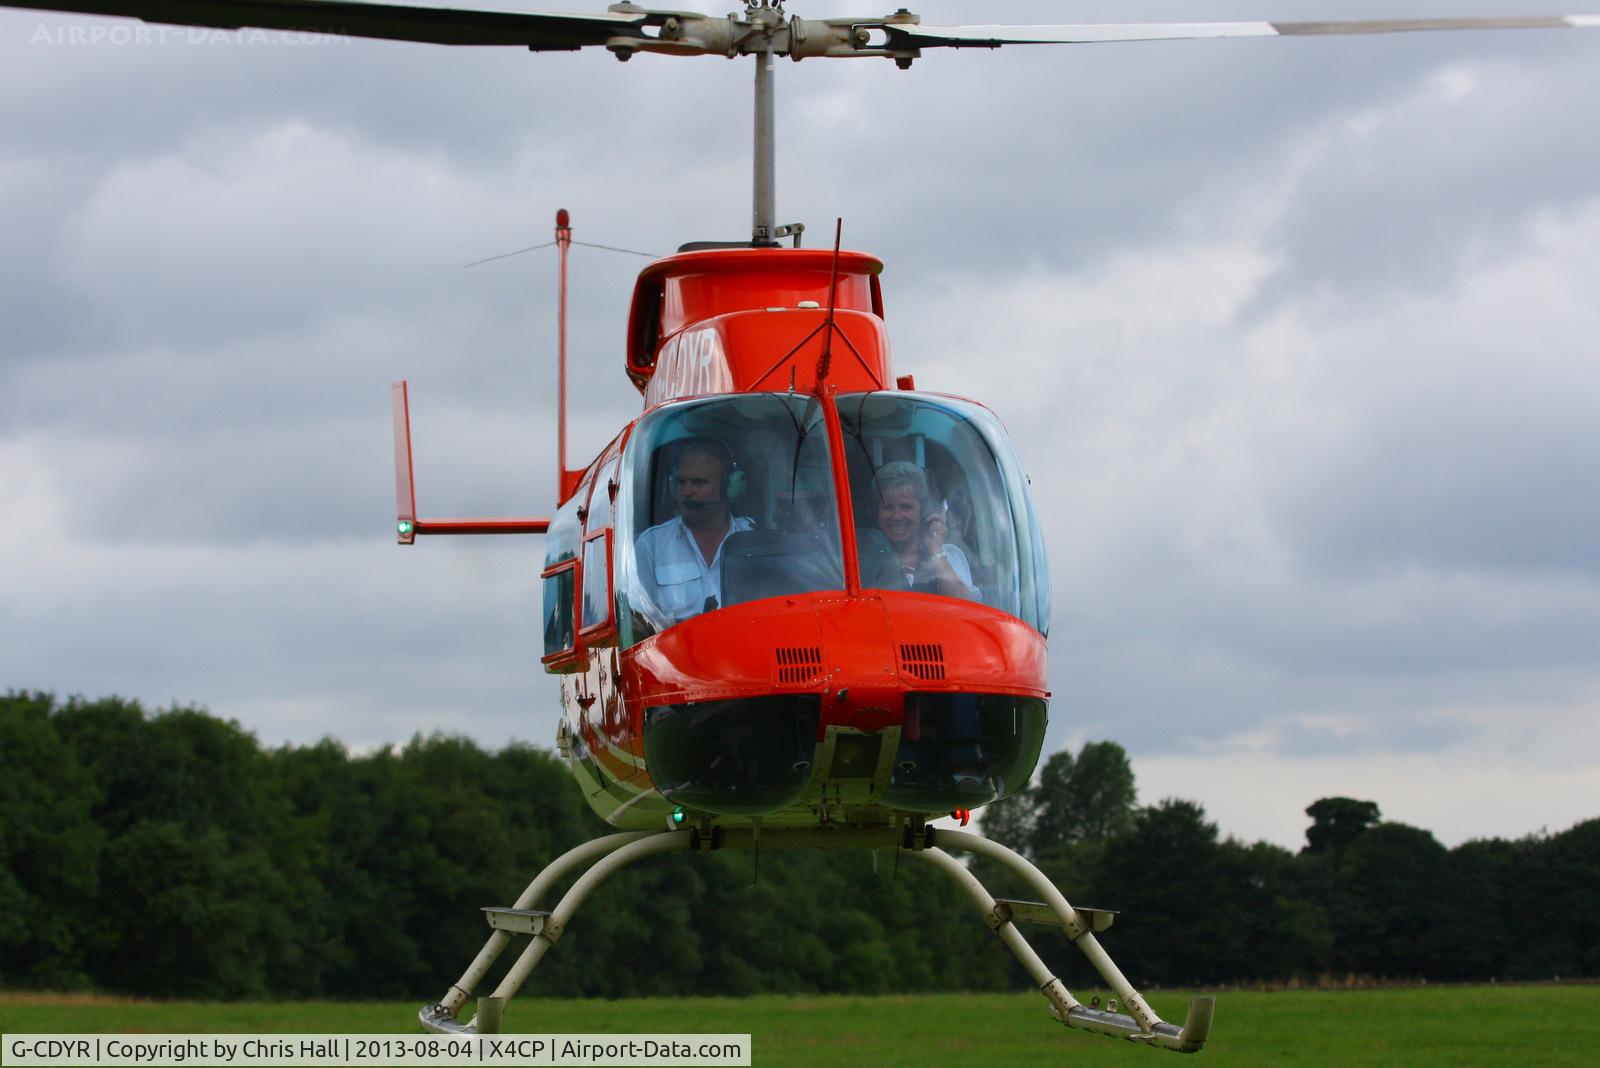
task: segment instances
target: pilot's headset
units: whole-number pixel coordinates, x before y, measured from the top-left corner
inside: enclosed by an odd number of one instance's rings
[[[730,502],[736,501],[743,497],[747,484],[746,474],[739,466],[729,446],[715,437],[695,437],[686,440],[677,452],[668,484],[675,492],[677,476],[677,466],[683,455],[691,450],[707,452],[717,458],[723,469],[720,491],[723,499]]]

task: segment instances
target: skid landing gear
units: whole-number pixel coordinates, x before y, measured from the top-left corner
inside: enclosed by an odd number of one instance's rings
[[[1093,935],[1110,924],[1110,913],[1075,909],[1036,867],[1009,849],[970,832],[929,828],[914,836],[893,828],[762,829],[759,848],[902,848],[946,874],[965,890],[989,925],[1029,972],[1048,1002],[1052,1015],[1065,1025],[1180,1052],[1200,1051],[1209,1035],[1214,1005],[1212,997],[1191,998],[1183,1027],[1162,1021],[1123,975]],[[422,1009],[418,1018],[425,1029],[440,1033],[497,1033],[503,1008],[554,944],[588,894],[613,873],[638,860],[658,854],[704,848],[747,849],[757,846],[756,834],[747,829],[720,829],[716,840],[689,829],[617,833],[574,848],[551,863],[532,882],[512,907],[484,909],[493,933],[465,973],[438,1004]],[[1061,927],[1095,967],[1116,998],[1106,1009],[1082,1005],[1050,971],[1016,928],[1019,921]],[[1005,866],[1027,882],[1041,902],[997,901],[948,850],[971,852]],[[518,933],[531,939],[491,996],[481,997],[475,1019],[463,1025],[455,1017],[488,971]],[[540,911],[536,905],[564,875],[587,868],[551,911]]]

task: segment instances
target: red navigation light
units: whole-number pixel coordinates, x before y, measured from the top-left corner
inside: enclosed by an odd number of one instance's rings
[[[971,817],[971,810],[963,808],[952,811],[950,814],[952,818],[958,820],[961,826],[967,826]]]

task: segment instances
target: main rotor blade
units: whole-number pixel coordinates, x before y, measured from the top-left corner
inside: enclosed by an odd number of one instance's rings
[[[356,2],[352,0],[0,0],[0,6],[96,15],[125,16],[152,23],[234,30],[249,28],[452,45],[516,45],[536,51],[568,51],[606,43],[611,38],[642,36],[642,28],[651,21],[650,13],[606,13],[585,15],[505,12]]]
[[[997,26],[984,25],[940,27],[899,24],[884,25],[888,49],[947,47],[992,48],[1016,44],[1080,44],[1233,37],[1346,35],[1451,30],[1600,28],[1600,15],[1406,19],[1387,20],[1279,22],[1265,21],[1231,22]]]

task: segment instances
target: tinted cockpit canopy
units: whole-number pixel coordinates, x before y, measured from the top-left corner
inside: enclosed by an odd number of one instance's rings
[[[640,421],[627,446],[618,512],[618,617],[625,646],[701,612],[768,597],[827,589],[840,590],[844,584],[837,504],[821,404],[814,396],[758,392],[668,404]],[[709,470],[716,484],[708,488],[690,484]],[[712,532],[703,542],[695,536],[701,524]],[[725,530],[727,539],[718,546],[715,538]]]
[[[841,512],[822,401],[810,394],[749,392],[665,404],[640,420],[624,451],[617,504],[616,593],[621,642],[625,647],[703,612],[766,598],[845,588]],[[1025,479],[1003,430],[987,409],[966,402],[905,392],[842,394],[838,401],[862,587],[956,597],[988,605],[1046,631],[1049,613],[1048,586],[1041,545]]]
[[[986,408],[962,401],[899,391],[841,395],[837,401],[844,438],[863,587],[965,596],[1024,620],[1043,633],[1049,628],[1049,587],[1041,540],[1023,472],[1003,428]],[[918,543],[911,544],[897,522],[896,507],[915,503]],[[960,582],[933,583],[930,574],[950,574],[931,557],[945,557]],[[944,536],[930,540],[924,528],[931,525]]]

